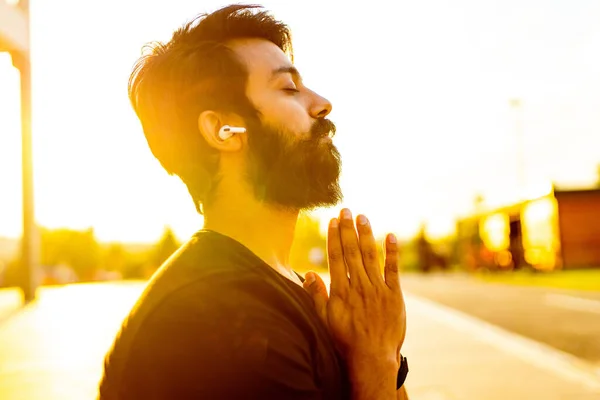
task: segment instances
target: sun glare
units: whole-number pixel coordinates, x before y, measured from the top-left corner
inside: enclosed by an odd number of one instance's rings
[[[582,187],[595,181],[597,158],[600,97],[599,60],[600,36],[591,36],[576,49],[567,51],[563,44],[578,39],[567,30],[558,38],[552,24],[540,26],[539,38],[503,9],[492,14],[465,5],[472,18],[442,3],[431,29],[425,29],[414,16],[431,14],[427,7],[414,3],[396,5],[401,12],[388,13],[376,24],[363,27],[381,39],[365,42],[362,30],[357,32],[351,18],[336,20],[329,46],[320,46],[325,32],[314,27],[332,23],[330,17],[339,11],[335,2],[323,4],[319,16],[271,0],[263,4],[292,26],[296,61],[307,83],[334,103],[332,118],[339,130],[334,141],[342,153],[344,204],[315,214],[324,224],[344,205],[369,217],[379,235],[392,231],[405,238],[415,235],[424,221],[431,236],[443,236],[453,232],[455,218],[472,213],[475,193],[483,193],[487,204],[494,207],[513,202],[516,197],[543,194],[550,179]],[[164,40],[175,27],[196,13],[216,8],[223,2],[176,2],[167,9],[152,2],[120,2],[119,13],[99,3],[94,10],[95,20],[73,18],[69,15],[86,11],[78,2],[36,2],[32,4],[33,92],[33,134],[36,213],[39,224],[46,226],[94,227],[102,239],[145,241],[159,238],[165,224],[173,226],[181,238],[202,227],[183,185],[167,175],[150,153],[126,95],[126,80],[143,44],[154,39]],[[20,146],[18,76],[7,54],[0,55],[0,236],[18,236],[20,232]],[[381,73],[373,61],[390,52],[390,38],[404,60],[388,73]],[[510,101],[519,93],[522,131],[516,132]],[[518,156],[526,154],[521,173],[527,187],[526,193],[516,191]],[[578,157],[561,162],[565,148]],[[360,19],[360,11],[349,9],[350,13]],[[110,46],[110,56],[98,50]],[[591,18],[584,23],[592,29],[595,25]],[[458,20],[465,29],[455,29]],[[146,16],[140,18],[140,4]]]

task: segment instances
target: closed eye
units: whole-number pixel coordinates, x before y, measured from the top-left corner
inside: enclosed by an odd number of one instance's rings
[[[283,89],[285,92],[292,93],[298,93],[299,91],[298,89],[294,88],[285,88]]]

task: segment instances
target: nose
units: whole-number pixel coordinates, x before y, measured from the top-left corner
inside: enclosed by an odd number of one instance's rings
[[[313,100],[311,104],[309,112],[311,116],[316,119],[320,119],[324,118],[329,115],[332,110],[332,105],[330,101],[323,97],[313,92]]]

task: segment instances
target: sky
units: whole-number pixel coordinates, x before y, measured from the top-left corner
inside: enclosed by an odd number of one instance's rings
[[[340,206],[315,212],[324,221],[336,214],[342,205],[369,216],[376,233],[394,232],[405,239],[415,233],[424,221],[433,237],[451,231],[455,218],[472,213],[476,194],[483,194],[488,208],[509,203],[522,196],[543,193],[552,181],[563,187],[588,187],[596,181],[600,158],[600,6],[597,0],[562,1],[554,0],[472,0],[372,1],[351,5],[345,1],[270,1],[261,3],[292,28],[296,63],[307,85],[333,102],[331,118],[338,127],[335,143],[342,153],[344,202]],[[168,40],[173,30],[196,15],[228,4],[221,1],[108,0],[94,3],[72,0],[32,1],[33,124],[36,212],[38,222],[47,227],[93,228],[102,241],[155,241],[168,224],[183,239],[203,226],[181,181],[166,174],[151,154],[127,97],[127,78],[144,42]],[[6,54],[0,54],[0,236],[17,236],[21,233],[20,140],[18,108],[18,75]],[[521,99],[521,109],[510,108],[512,98]]]

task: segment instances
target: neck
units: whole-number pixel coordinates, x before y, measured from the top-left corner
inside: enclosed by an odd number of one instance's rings
[[[288,277],[293,273],[289,264],[289,256],[294,237],[295,228],[298,215],[298,211],[285,210],[276,208],[257,201],[251,195],[243,196],[238,190],[235,195],[227,195],[221,194],[204,212],[204,228],[231,237],[245,246],[274,269]]]

